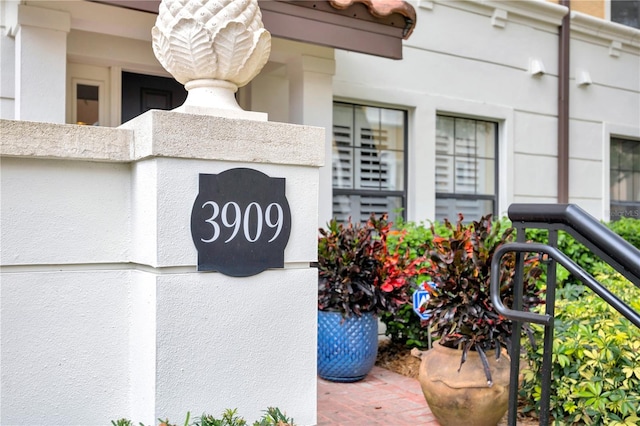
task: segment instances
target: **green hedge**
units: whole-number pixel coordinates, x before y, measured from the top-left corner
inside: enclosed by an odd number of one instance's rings
[[[623,217],[618,220],[613,222],[608,222],[608,227],[623,238],[628,242],[640,250],[640,219],[631,218]]]
[[[593,276],[597,270],[602,269],[605,262],[600,259],[582,244],[577,241],[570,235],[561,230],[558,234],[558,248],[579,266]],[[605,225],[628,242],[640,250],[640,219],[628,218],[622,218],[614,222],[605,223]],[[540,229],[526,229],[527,240],[546,244],[548,241],[548,231]],[[573,277],[561,265],[558,269],[558,282],[561,287],[566,284],[580,284],[579,280]]]

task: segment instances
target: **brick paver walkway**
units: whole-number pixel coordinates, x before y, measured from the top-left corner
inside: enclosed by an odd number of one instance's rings
[[[353,383],[334,383],[318,378],[318,426],[435,426],[439,426],[429,409],[423,395],[418,381],[376,366],[367,376],[364,380]]]

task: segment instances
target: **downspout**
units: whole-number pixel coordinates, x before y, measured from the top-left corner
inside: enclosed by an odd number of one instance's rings
[[[567,14],[563,17],[559,31],[559,40],[558,101],[558,162],[557,199],[558,203],[567,204],[569,199],[569,79],[570,49],[570,19],[571,15],[570,0],[561,0],[560,4],[568,8]]]

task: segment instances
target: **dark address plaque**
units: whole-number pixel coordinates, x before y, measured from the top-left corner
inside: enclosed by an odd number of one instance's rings
[[[290,209],[285,194],[285,179],[270,177],[259,171],[247,168],[235,168],[216,174],[199,174],[199,191],[193,206],[191,218],[191,234],[198,253],[198,271],[217,271],[229,276],[242,277],[255,275],[269,268],[284,268],[284,251],[290,235],[291,219]]]

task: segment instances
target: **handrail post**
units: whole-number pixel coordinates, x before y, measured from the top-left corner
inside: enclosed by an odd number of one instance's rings
[[[544,326],[543,359],[541,376],[540,420],[539,424],[542,426],[547,426],[549,423],[551,387],[553,366],[552,363],[554,332],[554,324],[551,323]],[[556,260],[550,256],[547,268],[547,281],[545,314],[554,319],[555,307],[556,269]],[[558,231],[555,229],[549,229],[548,236],[548,245],[557,249],[558,237]]]
[[[511,357],[510,372],[510,382],[509,399],[508,426],[517,426],[517,418],[518,396],[521,344],[520,339],[522,327],[522,322],[517,320],[512,320],[512,334],[510,352]],[[524,260],[521,252],[516,252],[515,275],[514,274],[513,290],[514,304],[513,309],[518,311],[522,310],[523,281]],[[526,240],[526,228],[516,226],[516,241],[523,244]]]

